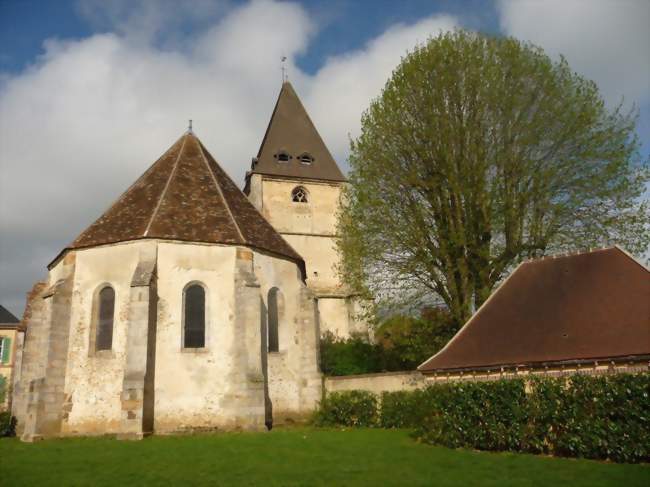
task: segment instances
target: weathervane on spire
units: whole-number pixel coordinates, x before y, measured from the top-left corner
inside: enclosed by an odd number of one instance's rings
[[[285,64],[287,57],[283,55],[281,58],[281,63],[282,79],[282,83],[283,83],[288,80],[288,76],[286,70],[286,66]]]

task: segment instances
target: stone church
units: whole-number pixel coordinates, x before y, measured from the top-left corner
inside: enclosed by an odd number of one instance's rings
[[[334,269],[338,258],[334,244],[337,204],[345,179],[289,82],[284,83],[257,156],[246,176],[243,193],[190,130],[179,139],[92,224],[75,239],[48,265],[48,279],[36,284],[29,295],[24,317],[27,332],[15,372],[13,407],[21,437],[27,441],[46,436],[112,434],[125,438],[141,438],[144,434],[217,429],[261,429],[275,422],[308,415],[321,397],[322,382],[318,362],[318,337],[327,330],[345,336],[364,327],[355,318],[355,299],[341,286]]]

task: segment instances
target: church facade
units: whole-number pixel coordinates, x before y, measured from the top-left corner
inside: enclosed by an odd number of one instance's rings
[[[335,217],[339,194],[345,180],[289,83],[284,84],[258,156],[247,176],[243,193],[191,131],[183,135],[98,219],[61,252],[50,265],[47,279],[36,284],[29,296],[23,320],[26,334],[14,385],[13,413],[18,418],[18,433],[27,441],[47,436],[113,434],[123,438],[141,438],[144,434],[215,429],[261,429],[275,422],[308,415],[321,397],[322,381],[318,363],[318,339],[326,329],[345,335],[360,327],[354,317],[354,297],[346,293],[336,278]]]

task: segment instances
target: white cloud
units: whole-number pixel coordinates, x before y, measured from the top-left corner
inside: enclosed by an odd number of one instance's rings
[[[553,56],[564,55],[572,68],[598,84],[608,104],[618,103],[624,94],[627,105],[634,101],[638,105],[650,102],[650,6],[649,0],[592,0],[588,1],[546,0],[501,0],[499,4],[503,32],[518,38],[531,41],[540,46]]]
[[[188,21],[194,25],[212,21],[229,10],[231,1],[227,0],[127,0],[77,0],[77,10],[80,16],[85,19],[98,31],[113,31],[128,37],[131,42],[178,41],[182,33],[182,28]]]
[[[379,37],[371,41],[361,50],[330,59],[309,83],[306,88],[308,101],[314,122],[329,145],[330,150],[342,160],[347,152],[349,142],[346,134],[356,137],[359,133],[361,113],[368,107],[370,100],[380,95],[381,91],[392,72],[406,52],[429,38],[458,25],[455,19],[449,16],[438,16],[423,20],[413,25],[397,25],[392,27]]]
[[[451,17],[433,17],[412,25],[397,25],[367,44],[363,49],[329,59],[313,77],[301,72],[295,64],[296,55],[306,52],[316,29],[304,9],[296,4],[259,0],[231,11],[175,46],[154,39],[171,20],[148,9],[128,16],[119,10],[105,14],[114,31],[75,41],[47,41],[44,55],[24,73],[1,77],[0,90],[0,253],[0,300],[18,314],[22,311],[24,294],[33,281],[43,275],[48,261],[90,223],[160,155],[181,135],[191,117],[196,131],[211,152],[235,180],[241,182],[261,141],[280,87],[280,56],[287,55],[290,76],[331,150],[343,167],[350,133],[357,134],[361,112],[379,91],[405,51],[429,36],[456,24]],[[191,5],[204,5],[201,0]]]

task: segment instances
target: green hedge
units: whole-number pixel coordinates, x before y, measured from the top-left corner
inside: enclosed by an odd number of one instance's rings
[[[0,413],[0,437],[11,437],[15,436],[16,418],[11,415],[11,412],[5,411]]]
[[[420,391],[383,393],[380,400],[370,392],[354,391],[330,394],[323,402],[317,416],[320,424],[342,424],[350,426],[402,427],[413,428],[415,437],[420,441],[447,446],[499,451],[514,451],[611,460],[619,462],[650,461],[650,374],[622,375],[596,377],[579,375],[562,378],[515,379],[486,382],[465,382],[437,384]]]
[[[425,397],[426,391],[416,390],[412,391],[385,392],[381,394],[379,417],[379,426],[386,428],[414,428],[421,424],[427,412]]]
[[[320,341],[320,366],[321,370],[325,375],[334,376],[340,376],[380,372],[384,370],[381,349],[378,345],[372,344],[360,337],[353,337],[346,339],[339,338],[328,331]]]
[[[492,382],[473,382],[442,384],[433,386],[426,391],[424,400],[429,413],[423,416],[423,420],[417,428],[417,437],[426,442],[445,445],[452,448],[463,447],[487,450],[520,450],[523,426],[527,423],[526,398],[523,380],[501,380]]]
[[[326,426],[337,425],[367,427],[376,426],[378,419],[378,401],[376,396],[372,393],[364,391],[348,391],[328,394],[323,400],[314,417],[314,423],[319,426]]]

